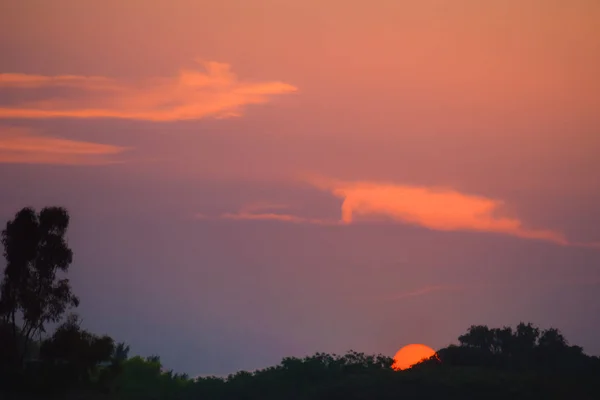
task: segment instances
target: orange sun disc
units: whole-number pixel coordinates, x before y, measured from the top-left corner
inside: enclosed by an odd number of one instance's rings
[[[403,347],[395,354],[394,359],[392,366],[393,370],[404,370],[409,368],[418,363],[437,354],[433,349],[425,345],[421,344],[410,344]]]

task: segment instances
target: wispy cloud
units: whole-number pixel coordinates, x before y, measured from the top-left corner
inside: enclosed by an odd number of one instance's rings
[[[596,249],[600,249],[600,242],[576,242],[571,244],[574,245],[572,246],[587,248]]]
[[[323,219],[303,217],[291,214],[273,213],[260,213],[240,212],[235,213],[225,213],[220,216],[222,218],[235,220],[276,221],[303,224],[326,225],[339,225],[339,221]]]
[[[305,223],[309,221],[305,218],[289,214],[263,213],[257,213],[240,212],[236,213],[225,213],[220,216],[225,219],[246,220],[267,220],[288,222],[297,223]]]
[[[32,74],[9,73],[0,73],[0,88],[8,88],[31,89],[46,87],[64,87],[85,88],[91,90],[116,89],[116,87],[111,86],[112,80],[104,77],[94,76],[61,75],[53,76],[36,75]]]
[[[118,162],[110,157],[123,152],[126,148],[111,145],[80,141],[44,136],[23,128],[0,128],[0,163],[54,164],[70,165],[91,164],[104,164]]]
[[[262,202],[251,203],[246,205],[241,208],[240,212],[249,213],[264,211],[272,211],[276,210],[289,209],[290,205],[278,203]]]
[[[472,282],[467,285],[459,284],[441,284],[425,286],[407,291],[387,294],[387,295],[378,296],[373,300],[387,302],[402,300],[409,298],[418,297],[440,292],[459,292],[474,290],[488,290],[492,289],[511,290],[518,290],[520,283],[516,281],[508,283],[498,282]],[[558,280],[554,279],[545,280],[541,279],[534,282],[541,287],[559,287],[596,286],[600,285],[599,279],[562,279]]]
[[[429,294],[436,292],[447,291],[454,291],[463,289],[458,285],[431,285],[404,292],[392,294],[379,298],[379,300],[385,301],[389,301],[402,300],[408,298],[421,296]]]
[[[600,248],[600,242],[583,243],[569,241],[563,233],[557,230],[530,227],[517,216],[507,216],[503,214],[505,203],[501,200],[477,195],[462,193],[454,189],[362,181],[342,181],[313,176],[303,179],[313,186],[329,192],[342,200],[340,220],[312,218],[289,213],[281,213],[276,210],[288,208],[284,205],[261,203],[242,207],[238,212],[221,214],[220,218],[240,220],[266,220],[302,224],[337,225],[346,225],[383,219],[405,224],[415,225],[438,231],[467,231],[497,233],[528,239],[542,240],[560,245],[590,248]]]
[[[66,75],[54,76],[33,75],[10,73],[0,74],[0,91],[9,90],[31,91],[40,95],[37,100],[29,102],[16,102],[7,106],[0,107],[0,118],[115,118],[157,121],[189,120],[210,117],[223,118],[240,115],[245,105],[268,103],[273,96],[297,91],[296,87],[279,81],[253,82],[240,81],[227,64],[215,62],[198,62],[204,69],[186,69],[179,71],[178,75],[168,78],[153,78],[136,84],[118,81],[107,77]],[[48,88],[56,89],[52,96],[48,96]]]
[[[500,216],[504,203],[500,200],[463,193],[447,188],[422,187],[397,184],[359,181],[355,182],[347,182],[323,179],[310,179],[313,185],[329,192],[343,200],[341,208],[341,222],[351,224],[357,220],[375,217],[382,217],[396,221],[442,231],[472,231],[500,233],[530,239],[540,239],[563,245],[570,244],[561,232],[548,229],[529,228],[517,217]]]
[[[221,214],[220,218],[233,220],[266,221],[276,221],[301,224],[334,225],[339,224],[339,221],[304,217],[288,213],[276,212],[280,210],[290,209],[289,205],[276,203],[260,202],[245,205],[236,212],[232,212]]]

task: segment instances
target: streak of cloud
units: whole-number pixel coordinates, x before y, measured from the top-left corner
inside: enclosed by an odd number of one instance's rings
[[[240,212],[238,213],[226,213],[222,214],[222,218],[228,219],[245,220],[273,220],[278,221],[298,223],[303,223],[308,221],[304,218],[289,214],[262,213],[254,213]]]
[[[393,293],[386,295],[377,297],[376,300],[385,302],[392,301],[403,300],[409,298],[418,297],[440,292],[453,292],[469,290],[487,290],[491,289],[516,290],[519,286],[519,282],[515,281],[510,283],[488,282],[469,283],[469,285],[453,284],[441,284],[425,286],[404,292],[397,293]],[[541,287],[558,287],[596,286],[600,285],[600,280],[578,279],[560,280],[552,279],[548,280],[540,279],[535,283]]]
[[[0,108],[0,118],[16,118],[27,119],[50,118],[113,118],[156,121],[193,120],[207,117],[224,118],[241,115],[243,106],[268,103],[272,96],[296,92],[297,88],[289,84],[277,81],[265,82],[240,82],[227,63],[197,61],[205,70],[183,69],[177,76],[169,78],[153,78],[137,84],[120,82],[106,77],[65,75],[55,76],[32,75],[13,73],[0,74],[0,90],[38,91],[39,99],[31,102],[11,104]],[[43,94],[48,95],[48,88],[55,88],[59,94],[44,98]],[[42,93],[41,88],[47,89]]]
[[[118,162],[108,157],[122,153],[126,148],[118,146],[43,136],[32,132],[26,129],[6,128],[0,128],[0,163],[41,164],[76,165],[106,164]]]
[[[16,73],[0,73],[0,88],[9,88],[32,89],[47,87],[68,87],[92,89],[116,89],[110,85],[113,81],[105,77],[93,76],[62,75],[54,76],[50,76]]]
[[[252,220],[275,221],[303,224],[328,225],[338,225],[339,222],[332,220],[319,219],[302,217],[290,214],[266,213],[259,213],[240,212],[236,213],[223,213],[220,218],[236,220]]]
[[[506,283],[492,282],[480,282],[478,283],[470,283],[469,285],[451,284],[442,284],[425,286],[404,292],[397,293],[393,293],[386,295],[377,297],[376,300],[386,302],[390,301],[403,300],[408,298],[424,296],[429,294],[441,292],[453,292],[477,289],[486,289],[497,288],[507,290],[514,290],[518,288],[519,282]],[[582,279],[557,280],[553,279],[548,280],[540,279],[535,283],[542,287],[556,287],[579,286],[596,286],[600,285],[600,281],[596,280]]]
[[[241,208],[238,212],[221,214],[220,218],[236,220],[264,220],[303,224],[336,225],[349,225],[360,222],[366,222],[381,219],[418,226],[439,231],[468,231],[504,234],[524,239],[532,239],[546,241],[561,245],[596,249],[600,247],[598,242],[585,243],[569,241],[563,233],[557,230],[528,227],[520,218],[501,215],[505,204],[502,200],[462,193],[454,189],[362,181],[345,182],[317,177],[304,178],[312,185],[342,199],[340,220],[311,218],[288,213],[279,213],[275,210],[288,208],[284,205],[264,203],[253,204]]]
[[[432,285],[419,288],[414,290],[388,295],[380,298],[380,300],[385,301],[391,301],[400,300],[408,298],[421,296],[429,294],[436,292],[461,290],[463,287],[456,285]]]
[[[341,208],[341,221],[346,224],[350,224],[361,218],[383,217],[399,222],[420,226],[439,231],[471,231],[500,233],[528,239],[539,239],[562,245],[569,245],[568,241],[562,233],[554,230],[527,228],[519,218],[500,216],[504,204],[501,200],[461,193],[453,189],[425,187],[363,181],[347,182],[323,179],[310,179],[313,185],[329,192],[343,200]]]
[[[235,220],[264,221],[275,221],[300,224],[331,225],[340,225],[339,221],[304,217],[288,213],[276,212],[279,210],[289,209],[290,205],[276,203],[262,202],[257,202],[244,205],[236,212],[229,212],[221,214],[218,218],[224,219]],[[205,215],[200,213],[195,216],[199,219],[207,219]]]
[[[261,202],[255,202],[257,203],[252,203],[244,206],[240,211],[250,213],[261,211],[272,211],[277,210],[288,209],[289,205],[277,203]]]

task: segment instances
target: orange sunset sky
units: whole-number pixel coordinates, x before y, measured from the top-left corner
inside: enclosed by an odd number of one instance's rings
[[[220,374],[274,364],[284,356],[355,349],[392,355],[406,343],[423,343],[437,349],[450,343],[471,324],[513,325],[522,320],[558,328],[590,354],[600,355],[600,177],[600,0],[581,0],[5,0],[0,2],[0,210],[2,225],[22,206],[64,205],[72,212],[70,242],[76,255],[71,277],[86,327],[130,343],[135,354],[160,354],[165,365],[180,372]]]

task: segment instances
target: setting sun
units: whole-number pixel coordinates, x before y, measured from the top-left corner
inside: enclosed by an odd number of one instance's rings
[[[409,368],[423,360],[427,359],[436,354],[436,352],[431,348],[425,345],[421,344],[410,344],[403,347],[395,354],[394,358],[394,362],[392,366],[393,370],[404,370]]]

